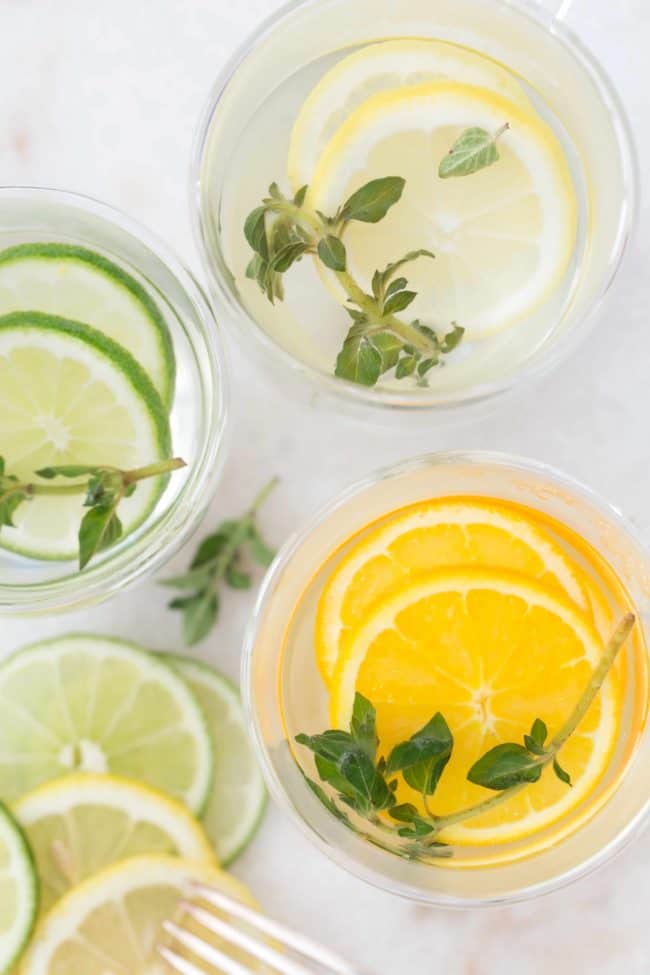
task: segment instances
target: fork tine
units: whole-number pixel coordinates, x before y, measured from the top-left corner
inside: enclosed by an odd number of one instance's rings
[[[173,951],[160,945],[157,950],[160,955],[170,966],[174,970],[182,975],[205,975],[193,964],[187,961]]]
[[[278,942],[283,943],[294,951],[324,967],[330,969],[334,975],[357,975],[356,971],[346,962],[335,954],[300,934],[269,918],[213,888],[195,882],[191,887],[201,898],[230,915],[244,921]]]
[[[253,975],[252,970],[233,959],[217,948],[209,945],[200,938],[184,929],[173,922],[163,922],[163,929],[180,944],[187,948],[198,957],[217,968],[225,975]],[[186,970],[181,969],[184,975],[206,975],[195,967],[191,967]]]
[[[235,945],[258,960],[272,967],[283,975],[314,975],[304,965],[279,951],[271,945],[257,939],[231,923],[194,904],[183,902],[181,908],[212,933]]]

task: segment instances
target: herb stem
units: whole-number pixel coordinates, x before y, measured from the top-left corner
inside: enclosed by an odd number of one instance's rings
[[[553,738],[549,746],[539,758],[537,764],[545,766],[554,760],[560,750],[579,725],[601,688],[619,653],[626,641],[635,623],[635,616],[631,613],[627,613],[618,625],[607,643],[605,650],[586,688],[573,711],[558,733]],[[443,829],[486,813],[508,801],[528,786],[529,782],[522,782],[500,792],[496,795],[471,806],[445,816],[430,816],[435,827],[435,833],[426,839],[430,842],[435,839]]]
[[[124,482],[127,486],[138,481],[165,474],[186,467],[186,462],[181,458],[177,457],[155,463],[131,470],[125,471],[123,477]]]
[[[250,517],[254,516],[269,496],[279,483],[279,477],[275,476],[265,485],[255,498],[249,510],[248,516]]]
[[[574,710],[560,730],[551,741],[549,750],[555,755],[563,746],[579,725],[602,686],[619,653],[626,641],[635,623],[635,616],[630,611],[622,619],[608,642],[605,651],[593,673],[590,681]]]

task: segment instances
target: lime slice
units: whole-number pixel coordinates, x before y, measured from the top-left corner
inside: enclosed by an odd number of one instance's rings
[[[408,319],[463,325],[469,340],[489,336],[528,318],[557,290],[566,275],[574,253],[577,231],[577,202],[569,166],[562,147],[552,129],[533,112],[487,90],[467,85],[441,82],[394,90],[369,97],[342,125],[321,156],[307,200],[312,208],[330,214],[357,189],[371,180],[396,174],[406,180],[401,200],[378,225],[353,221],[345,231],[349,271],[364,290],[370,291],[374,271],[420,247],[434,252],[436,260],[420,260],[408,266],[409,287],[418,295],[408,309]],[[438,166],[465,129],[478,127],[494,134],[507,123],[510,127],[499,140],[499,162],[465,178],[439,178]],[[345,297],[333,270],[323,272],[327,284],[343,301]]]
[[[0,314],[29,309],[84,322],[101,331],[128,350],[147,372],[165,404],[169,406],[173,397],[175,364],[172,342],[165,320],[154,300],[143,286],[123,269],[98,253],[76,246],[59,243],[28,243],[8,248],[0,253]]]
[[[212,752],[211,741],[201,709],[185,682],[156,656],[123,641],[89,635],[75,634],[36,644],[17,653],[0,665],[0,796],[10,802],[48,781],[73,772],[115,773],[139,780],[183,800],[194,813],[202,810],[211,786]]]
[[[231,863],[249,843],[261,822],[266,804],[266,793],[263,780],[252,749],[238,692],[230,681],[210,667],[195,660],[178,656],[169,656],[173,665],[189,685],[203,709],[213,739],[214,757],[214,774],[212,791],[203,813],[203,825],[216,850],[220,862],[224,865]]]
[[[39,934],[23,962],[22,975],[127,975],[169,975],[170,969],[158,955],[157,946],[164,941],[163,922],[179,915],[179,902],[193,894],[192,885],[197,882],[208,884],[250,906],[255,906],[250,893],[244,885],[224,872],[196,862],[161,856],[134,858],[107,870],[86,881],[59,901],[39,929]],[[258,966],[236,949],[230,949],[228,953],[245,965],[245,971],[262,971],[262,966]]]
[[[404,38],[367,45],[341,60],[323,76],[304,103],[293,128],[289,152],[288,171],[294,191],[311,182],[321,154],[340,126],[370,96],[382,92],[431,81],[453,81],[476,86],[503,96],[525,109],[531,107],[528,99],[515,77],[496,62],[454,44],[430,39]]]
[[[0,317],[0,450],[5,460],[7,473],[34,481],[33,472],[45,466],[67,464],[98,464],[130,469],[171,456],[169,423],[162,402],[144,371],[128,352],[105,336],[83,324],[34,312],[23,312]],[[15,528],[2,527],[0,545],[30,557],[45,559],[75,559],[78,549],[77,534],[84,512],[82,494],[64,498],[39,497],[21,505],[14,515]],[[119,514],[126,534],[134,530],[151,513],[167,481],[162,477],[139,482],[135,493],[120,504]]]
[[[106,775],[81,774],[69,776],[42,786],[19,801],[12,810],[24,831],[34,853],[41,889],[41,915],[50,909],[67,891],[87,878],[120,861],[144,854],[171,854],[195,860],[214,862],[214,855],[203,829],[185,806],[155,790],[121,777]]]
[[[8,973],[28,942],[37,916],[39,896],[36,870],[30,849],[23,832],[5,807],[0,803],[0,974]]]

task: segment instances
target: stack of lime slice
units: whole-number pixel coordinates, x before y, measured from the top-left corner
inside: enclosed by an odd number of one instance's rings
[[[95,251],[63,243],[24,243],[0,252],[0,451],[8,473],[33,482],[35,471],[48,466],[75,464],[113,466],[126,470],[170,457],[169,413],[174,396],[175,362],[171,337],[164,316],[148,289],[127,271]],[[65,498],[38,497],[16,510],[13,526],[2,527],[0,546],[35,559],[71,559],[77,555],[77,532],[83,512],[82,495]],[[119,507],[125,534],[134,530],[149,516],[165,485],[163,477],[140,483],[138,490]]]
[[[179,657],[156,654],[124,641],[77,634],[28,647],[0,665],[0,797],[8,806],[0,806],[0,973],[8,972],[39,926],[20,968],[23,973],[74,971],[76,975],[91,975],[100,954],[106,971],[149,972],[161,924],[193,880],[206,879],[247,900],[248,893],[219,869],[244,849],[259,823],[266,802],[263,783],[250,748],[237,692],[224,677],[205,665]],[[125,940],[119,928],[127,922],[114,906],[121,900],[129,904],[130,934]]]

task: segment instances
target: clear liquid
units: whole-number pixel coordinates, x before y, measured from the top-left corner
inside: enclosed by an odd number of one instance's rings
[[[325,375],[330,375],[351,321],[347,314],[323,283],[312,260],[307,259],[295,264],[285,276],[286,301],[272,306],[244,273],[252,255],[242,231],[247,214],[266,196],[269,184],[275,179],[286,189],[287,158],[292,128],[303,102],[323,75],[354,48],[330,54],[302,67],[272,91],[251,117],[232,154],[225,176],[219,216],[224,257],[243,306],[260,327],[293,357]],[[561,144],[569,166],[578,207],[577,239],[571,261],[563,278],[550,297],[530,317],[493,336],[479,340],[464,340],[459,349],[445,360],[445,366],[430,373],[430,387],[443,397],[500,381],[516,373],[539,353],[561,326],[576,289],[588,244],[589,212],[585,173],[569,134],[541,96],[521,78],[516,78],[541,118],[549,124]],[[382,386],[406,392],[404,381],[397,381],[391,373],[381,379]],[[408,393],[431,396],[409,384]]]

